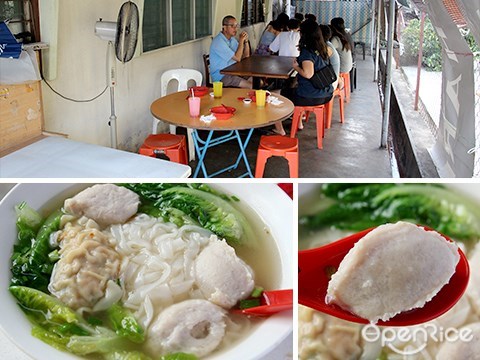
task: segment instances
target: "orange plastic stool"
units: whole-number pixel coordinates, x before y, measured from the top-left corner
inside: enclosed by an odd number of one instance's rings
[[[349,72],[347,73],[340,73],[340,75],[344,80],[344,89],[343,87],[344,92],[345,100],[347,103],[350,102],[351,87],[350,80],[350,74]]]
[[[309,118],[310,113],[313,112],[316,118],[317,140],[317,146],[319,149],[323,149],[324,126],[324,118],[325,106],[323,103],[322,105],[310,106],[295,106],[292,121],[292,125],[290,137],[292,138],[296,136],[298,125],[304,113],[306,117],[305,121],[307,122]]]
[[[183,164],[188,165],[187,156],[186,140],[184,135],[166,134],[150,134],[145,140],[139,150],[139,154],[154,157],[158,154],[165,154],[171,161]]]
[[[331,126],[332,117],[334,102],[335,97],[338,97],[339,102],[340,116],[340,123],[344,123],[344,91],[343,89],[341,90],[337,88],[334,92],[331,100],[326,104],[325,121],[325,128],[329,129]]]
[[[298,144],[298,139],[277,135],[262,135],[257,153],[257,159],[255,173],[255,177],[259,178],[263,177],[266,161],[272,156],[281,156],[287,159],[289,166],[290,177],[294,178],[298,178],[299,167]]]

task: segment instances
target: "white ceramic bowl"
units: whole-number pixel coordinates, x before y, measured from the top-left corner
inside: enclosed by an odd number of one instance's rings
[[[57,350],[37,339],[31,336],[31,325],[23,314],[8,290],[10,278],[10,258],[14,243],[16,239],[15,215],[14,206],[25,200],[30,206],[36,209],[41,209],[45,204],[53,199],[61,200],[76,193],[89,185],[81,184],[19,184],[12,189],[0,203],[0,227],[2,231],[2,239],[0,246],[0,326],[10,339],[23,351],[35,359],[79,359],[74,356]],[[277,186],[273,184],[211,184],[211,186],[223,191],[237,196],[260,216],[271,231],[279,249],[281,260],[281,271],[280,288],[293,288],[293,259],[294,249],[292,233],[293,207],[292,200]],[[293,326],[292,311],[271,316],[262,323],[242,341],[229,350],[218,355],[209,357],[209,360],[227,359],[232,360],[260,359],[271,353],[292,333]]]

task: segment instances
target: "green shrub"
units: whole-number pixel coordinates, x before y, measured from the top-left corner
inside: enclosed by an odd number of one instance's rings
[[[426,17],[425,21],[424,34],[423,48],[422,65],[432,71],[441,71],[442,67],[442,58],[440,42],[430,20]],[[402,59],[408,64],[416,64],[419,50],[420,26],[420,20],[414,18],[403,31],[402,36],[402,41],[405,51]],[[476,43],[472,35],[469,33],[464,37],[472,52],[478,52],[480,48]]]
[[[441,71],[442,65],[441,46],[432,24],[429,19],[426,19],[424,29],[423,53],[422,60],[422,64],[428,69],[434,71]],[[405,48],[405,58],[408,63],[416,63],[419,49],[420,27],[420,20],[416,19],[410,21],[408,25],[404,30],[401,38]]]
[[[472,52],[475,54],[476,58],[478,58],[480,50],[480,46],[476,43],[474,38],[470,31],[469,33],[465,36],[464,37]]]

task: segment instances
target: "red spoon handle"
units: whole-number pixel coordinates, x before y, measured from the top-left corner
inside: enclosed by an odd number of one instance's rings
[[[293,305],[293,289],[283,289],[285,290],[280,290],[264,291],[262,295],[262,305],[254,307],[241,310],[231,310],[236,313],[241,313],[247,315],[262,316],[266,316],[274,314],[283,311],[292,309]]]
[[[265,291],[263,292],[263,296],[265,300],[266,305],[275,306],[287,306],[292,307],[293,301],[293,290],[291,289],[282,289],[284,290]]]

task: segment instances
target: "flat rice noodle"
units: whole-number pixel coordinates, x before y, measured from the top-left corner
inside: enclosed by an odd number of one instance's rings
[[[127,293],[124,297],[124,305],[133,311],[142,324],[149,323],[158,313],[178,299],[185,299],[191,297],[193,293],[197,298],[202,298],[201,294],[194,289],[193,266],[194,259],[211,240],[211,232],[194,225],[188,225],[178,228],[173,224],[162,223],[160,219],[153,218],[143,214],[140,214],[126,224],[110,226],[110,230],[117,242],[116,247],[124,258],[121,267],[121,277]]]

